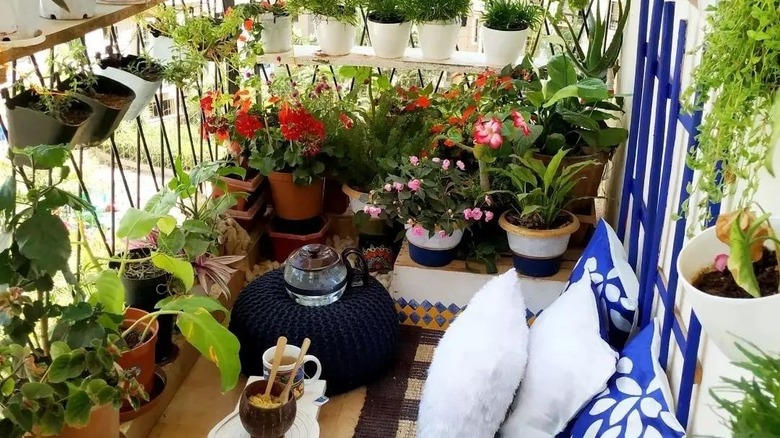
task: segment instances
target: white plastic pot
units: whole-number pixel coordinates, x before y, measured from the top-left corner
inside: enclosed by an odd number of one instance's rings
[[[499,226],[506,231],[509,245],[514,255],[513,262],[516,269],[524,275],[536,277],[547,277],[555,274],[560,270],[561,258],[568,246],[571,235],[579,229],[579,221],[576,216],[568,213],[573,221],[564,227],[550,230],[536,230],[514,225],[507,220],[506,211],[499,219]]]
[[[139,116],[151,101],[162,83],[162,79],[154,82],[147,81],[142,78],[123,70],[112,67],[108,67],[99,71],[99,75],[115,80],[123,84],[132,89],[136,96],[124,117],[124,120],[132,120]]]
[[[18,36],[20,24],[16,9],[15,1],[11,0],[10,8],[7,8],[0,16],[0,41],[8,41],[17,38]]]
[[[261,39],[265,53],[282,53],[292,50],[292,19],[290,15],[286,16],[276,17],[271,13],[261,14],[259,21],[262,26]]]
[[[410,38],[412,22],[394,23],[389,24],[376,22],[369,19],[368,24],[369,37],[376,56],[382,58],[391,59],[403,57]]]
[[[354,43],[356,32],[355,26],[329,17],[321,17],[318,21],[316,28],[317,38],[321,50],[323,54],[331,56],[342,56],[350,53]]]
[[[152,40],[151,57],[156,61],[162,64],[167,64],[171,62],[175,59],[175,45],[173,39],[166,36],[161,35],[157,37],[152,36]]]
[[[510,64],[514,66],[520,57],[525,53],[528,36],[530,32],[530,28],[517,31],[510,31],[496,30],[483,26],[482,29],[482,46],[485,56],[486,64],[493,67],[503,67]]]
[[[429,236],[429,231],[424,229],[421,235],[417,235],[413,227],[409,225],[406,225],[406,237],[410,243],[420,248],[437,251],[448,250],[455,248],[460,242],[463,236],[463,231],[459,229],[454,230],[452,235],[446,236],[448,235],[443,236],[438,232],[434,232],[432,236]]]
[[[39,12],[40,16],[46,19],[71,20],[79,20],[93,17],[95,15],[97,0],[66,0],[69,10],[69,12],[58,6],[51,0],[39,0]]]
[[[449,59],[455,50],[460,29],[460,22],[456,21],[438,21],[434,22],[426,22],[418,24],[420,46],[424,58],[435,60],[442,60]]]
[[[716,346],[732,361],[741,361],[746,358],[736,347],[737,342],[747,349],[752,350],[751,343],[767,354],[776,354],[780,352],[780,294],[762,298],[729,298],[714,296],[701,291],[692,285],[700,274],[713,266],[716,255],[729,253],[729,247],[717,239],[715,228],[711,227],[690,240],[682,249],[677,260],[677,269],[687,297],[704,330]],[[776,230],[780,225],[780,218],[770,218],[772,225]]]
[[[355,213],[363,211],[369,200],[369,194],[364,192],[357,191],[346,184],[342,185],[342,191],[348,196],[350,204],[350,209]]]

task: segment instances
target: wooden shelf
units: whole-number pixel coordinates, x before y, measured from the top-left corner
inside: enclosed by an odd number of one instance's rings
[[[37,16],[34,26],[43,31],[46,38],[44,42],[33,46],[12,48],[5,50],[0,49],[0,66],[8,63],[81,37],[90,32],[107,27],[134,16],[164,2],[166,0],[150,0],[144,3],[129,5],[110,5],[98,4],[95,16],[84,20],[48,20]]]
[[[329,56],[320,52],[319,46],[309,45],[293,46],[293,51],[282,53],[260,55],[257,59],[257,63],[270,64],[290,64],[299,65],[366,66],[384,68],[417,69],[469,73],[479,73],[490,67],[485,62],[484,54],[476,52],[456,51],[450,59],[437,61],[424,58],[420,48],[407,48],[404,57],[393,59],[388,59],[376,57],[372,47],[366,46],[355,46],[350,54],[342,56]]]

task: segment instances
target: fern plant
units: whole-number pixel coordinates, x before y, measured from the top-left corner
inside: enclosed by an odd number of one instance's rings
[[[358,25],[358,14],[357,9],[365,4],[362,0],[289,0],[287,3],[288,10],[293,11],[297,13],[307,11],[315,16],[332,18],[342,22],[354,25]]]
[[[420,22],[447,21],[451,21],[462,16],[466,15],[470,12],[471,6],[470,0],[408,0],[410,12],[410,17],[413,21]]]
[[[543,9],[536,5],[522,0],[487,0],[484,6],[485,8],[482,14],[482,20],[487,28],[496,30],[509,31],[517,31],[532,28],[539,24],[543,16]]]

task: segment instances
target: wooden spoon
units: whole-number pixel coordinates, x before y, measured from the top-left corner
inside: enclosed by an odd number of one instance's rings
[[[296,362],[289,379],[281,395],[280,400],[282,404],[286,403],[288,396],[298,371],[303,362],[303,361],[311,342],[309,338],[305,338],[303,342]]]
[[[264,397],[270,398],[271,392],[272,387],[276,377],[277,372],[283,358],[287,343],[287,338],[283,336],[278,339],[276,346],[274,359],[272,365],[270,372],[268,383],[265,392]]]

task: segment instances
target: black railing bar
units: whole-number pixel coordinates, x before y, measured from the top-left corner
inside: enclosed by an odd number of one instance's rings
[[[339,98],[339,100],[342,100],[341,91],[340,93],[339,86],[335,71],[332,65],[330,65],[329,68],[333,76],[333,80],[337,95]]]
[[[161,91],[159,92],[160,96],[155,95],[155,103],[158,109],[158,114],[160,119],[160,123],[162,135],[161,141],[166,149],[170,160],[171,165],[173,165],[174,161],[166,128],[163,113],[163,109],[161,103]],[[164,179],[164,164],[163,166],[163,177]],[[162,184],[164,185],[165,181],[163,179]]]
[[[30,59],[33,66],[34,66],[36,75],[40,82],[42,87],[46,88],[46,83],[44,78],[41,72],[36,59],[34,55],[30,55]]]
[[[180,95],[180,98],[185,119],[187,128],[191,151],[192,153],[194,165],[197,165],[199,161],[195,151],[194,140],[193,136],[186,102],[186,98],[182,89],[177,88],[177,95]],[[178,106],[177,109],[178,112]],[[181,121],[178,122],[181,123]]]
[[[435,87],[434,92],[434,93],[438,93],[439,89],[440,86],[445,72],[443,71],[441,71]]]
[[[393,68],[390,75],[389,79],[392,85],[392,82],[396,73],[396,68]]]
[[[160,190],[160,186],[156,178],[156,174],[151,154],[149,150],[147,141],[145,137],[141,120],[140,116],[136,119],[137,127],[141,140],[143,144],[146,157],[155,186],[155,190],[158,191]]]
[[[208,147],[209,157],[209,161],[214,161],[214,154],[212,150],[212,144],[211,146],[210,136],[200,135],[200,155],[201,162],[204,161],[203,152],[203,146],[204,138],[205,136],[205,141]],[[203,94],[200,82],[196,80],[196,88],[199,99],[202,98]],[[201,132],[203,132],[203,123],[205,119],[205,113],[199,103],[201,119]]]
[[[1,128],[4,135],[4,138],[8,139],[8,131],[5,124],[1,113],[0,116],[0,130]]]
[[[79,148],[79,163],[78,165],[75,159],[73,153],[69,154],[75,172],[80,185],[80,194],[89,204],[93,205],[89,192],[85,184],[81,170],[81,166],[83,166],[83,148]],[[92,213],[108,254],[113,255],[111,248],[108,243],[108,240],[97,215],[97,211]]]
[[[369,43],[370,46],[371,37],[368,31],[368,20],[367,16],[363,7],[362,6],[359,8],[362,17],[364,21],[363,29],[362,29],[360,41],[359,45],[364,45],[366,37],[368,35]]]
[[[110,200],[109,209],[111,224],[111,232],[112,236],[111,243],[112,254],[116,254],[116,209],[115,188],[116,184],[115,171],[115,156],[113,153],[111,156],[111,161],[110,196]]]
[[[121,178],[131,207],[135,207],[133,200],[132,194],[130,190],[129,185],[126,178],[124,170],[116,143],[113,133],[110,137],[110,141],[112,148],[113,154],[116,158],[117,167],[120,173]],[[115,178],[112,169],[112,180]],[[112,167],[114,162],[112,158]]]
[[[141,176],[140,178],[141,172],[141,134],[136,126],[136,205],[141,205],[140,193],[141,189]]]
[[[260,65],[259,63],[260,68],[266,83],[269,83],[270,81],[269,77],[266,70],[265,65],[261,63]]]

